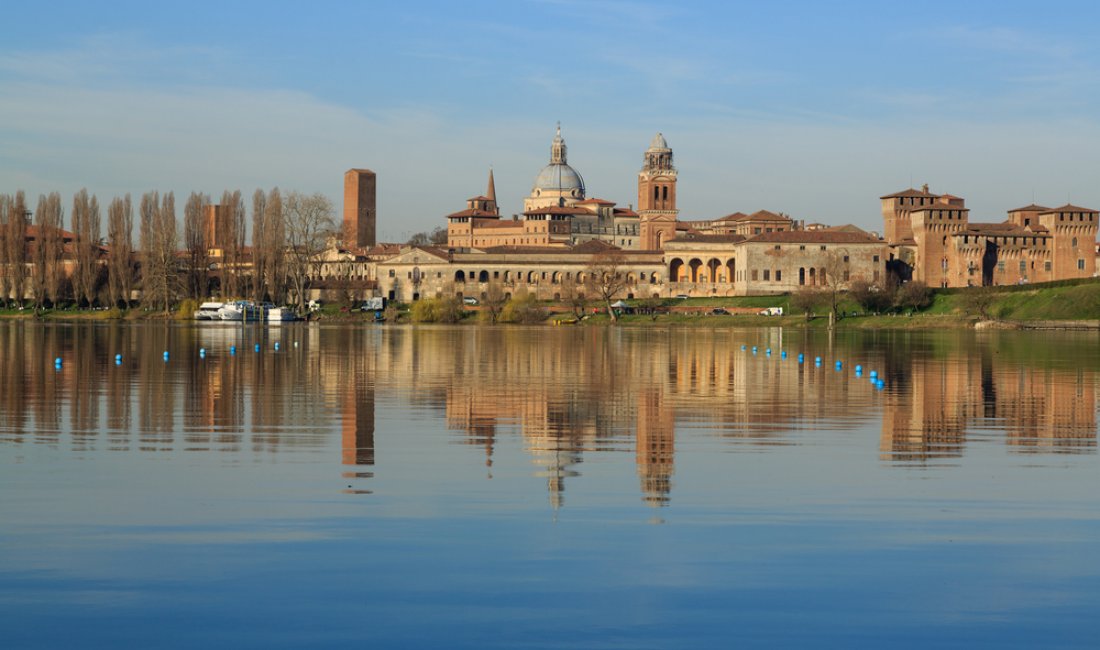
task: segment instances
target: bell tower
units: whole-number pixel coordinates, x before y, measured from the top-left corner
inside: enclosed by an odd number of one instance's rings
[[[638,203],[640,246],[645,250],[661,250],[665,242],[675,236],[677,210],[676,201],[677,171],[673,165],[673,154],[662,134],[658,133],[654,137],[644,155],[644,162],[638,178]]]

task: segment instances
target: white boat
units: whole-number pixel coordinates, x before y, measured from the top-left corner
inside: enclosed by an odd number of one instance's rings
[[[261,309],[250,301],[237,301],[224,304],[218,311],[219,316],[222,320],[231,321],[254,321],[259,319],[261,314]]]
[[[271,307],[266,310],[265,316],[265,320],[273,324],[283,322],[290,322],[299,320],[298,316],[292,308],[284,307]]]
[[[197,320],[220,320],[221,318],[219,311],[225,304],[221,302],[204,302],[199,307],[193,316]]]

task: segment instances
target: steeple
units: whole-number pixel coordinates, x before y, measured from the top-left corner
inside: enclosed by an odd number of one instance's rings
[[[488,179],[488,185],[487,190],[486,197],[495,203],[496,201],[496,197],[494,177],[492,167],[490,167]]]
[[[550,164],[567,164],[567,148],[561,135],[560,122],[557,125],[556,135],[552,144],[551,159]]]

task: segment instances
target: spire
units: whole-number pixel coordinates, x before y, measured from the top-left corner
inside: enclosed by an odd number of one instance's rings
[[[556,135],[553,141],[552,147],[551,164],[567,164],[566,146],[561,135],[560,121],[557,125]]]
[[[492,167],[490,167],[488,179],[488,185],[487,190],[486,197],[491,200],[495,203],[496,199],[495,185],[493,171]]]

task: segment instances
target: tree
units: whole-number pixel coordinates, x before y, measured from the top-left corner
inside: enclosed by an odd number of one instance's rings
[[[152,307],[162,307],[165,313],[169,312],[177,292],[178,280],[178,267],[175,253],[177,245],[177,239],[173,193],[169,192],[161,199],[156,191],[143,194],[140,210],[140,226],[141,234],[143,302]]]
[[[127,194],[124,198],[114,197],[108,206],[108,246],[107,261],[109,302],[115,306],[128,306],[133,277],[132,252],[132,236],[133,226],[131,196]]]
[[[266,230],[267,196],[263,190],[257,189],[253,193],[252,204],[252,260],[251,293],[254,301],[260,302],[264,299],[265,293],[264,271],[267,257],[270,253],[265,240]]]
[[[57,192],[52,192],[46,198],[45,214],[43,220],[44,230],[39,233],[40,239],[39,244],[42,249],[44,260],[45,284],[46,294],[51,304],[56,306],[63,297],[64,275],[63,268],[64,254],[63,212],[61,195]]]
[[[851,282],[849,294],[852,298],[865,312],[878,313],[886,311],[892,307],[893,301],[893,293],[886,287],[870,283],[862,279]]]
[[[286,250],[287,274],[291,283],[299,313],[304,309],[306,297],[317,256],[324,250],[326,240],[334,235],[335,224],[333,218],[333,208],[331,202],[321,193],[306,195],[296,192],[290,192],[283,200],[283,225],[285,232],[287,245]]]
[[[9,245],[9,238],[10,222],[12,211],[12,199],[10,195],[0,195],[0,303],[7,307],[9,303],[11,288],[10,269],[9,271],[11,251]]]
[[[222,194],[221,207],[224,211],[224,218],[218,221],[218,230],[217,239],[222,251],[222,279],[223,295],[227,297],[242,295],[244,288],[241,276],[242,260],[245,237],[245,207],[239,189],[232,192],[227,190]]]
[[[585,293],[583,285],[575,280],[571,275],[567,275],[562,281],[561,286],[561,299],[572,311],[577,319],[582,319],[584,310],[587,304],[587,297]]]
[[[44,308],[47,298],[47,262],[46,249],[44,244],[46,232],[50,229],[47,223],[48,215],[48,198],[44,195],[40,195],[37,204],[34,215],[36,245],[33,252],[33,261],[32,288],[34,295],[36,309]]]
[[[966,289],[962,294],[961,299],[962,305],[965,311],[972,315],[976,315],[983,320],[993,320],[991,310],[997,299],[997,296],[992,287],[974,287]]]
[[[483,313],[490,321],[493,324],[497,323],[504,306],[509,299],[499,280],[493,279],[487,284],[485,295],[482,301]]]
[[[814,310],[826,301],[826,297],[819,291],[808,286],[804,286],[790,296],[790,306],[794,309],[803,312],[807,321],[811,320]]]
[[[11,298],[18,304],[22,304],[25,294],[27,256],[26,251],[26,236],[27,212],[23,190],[19,189],[13,197],[7,195],[0,206],[0,229],[4,229],[4,239],[0,246],[5,249],[4,257],[0,259],[0,265],[6,265],[5,279],[0,284],[0,290],[6,303]]]
[[[911,281],[902,285],[898,290],[895,296],[895,305],[898,309],[905,310],[919,310],[924,309],[931,305],[933,296],[932,290],[922,282],[918,281]]]
[[[207,296],[209,277],[209,251],[211,244],[207,239],[206,214],[211,200],[206,194],[191,191],[184,209],[184,245],[187,251],[187,280],[186,284],[187,294],[193,298],[200,299]]]
[[[94,195],[89,196],[86,189],[81,189],[74,197],[72,216],[74,269],[72,275],[74,290],[74,296],[78,301],[82,299],[90,308],[96,300],[96,283],[99,271],[100,235],[100,215],[98,201]]]
[[[273,188],[268,192],[264,204],[263,230],[261,241],[256,243],[254,234],[254,245],[264,249],[262,274],[269,294],[272,300],[280,304],[285,300],[286,290],[285,249],[286,241],[283,217],[283,202],[278,188]]]
[[[617,315],[611,306],[612,302],[628,285],[627,279],[622,267],[625,256],[620,249],[609,249],[593,255],[589,264],[586,269],[587,283],[592,292],[604,302],[609,316],[612,322],[617,322]]]

